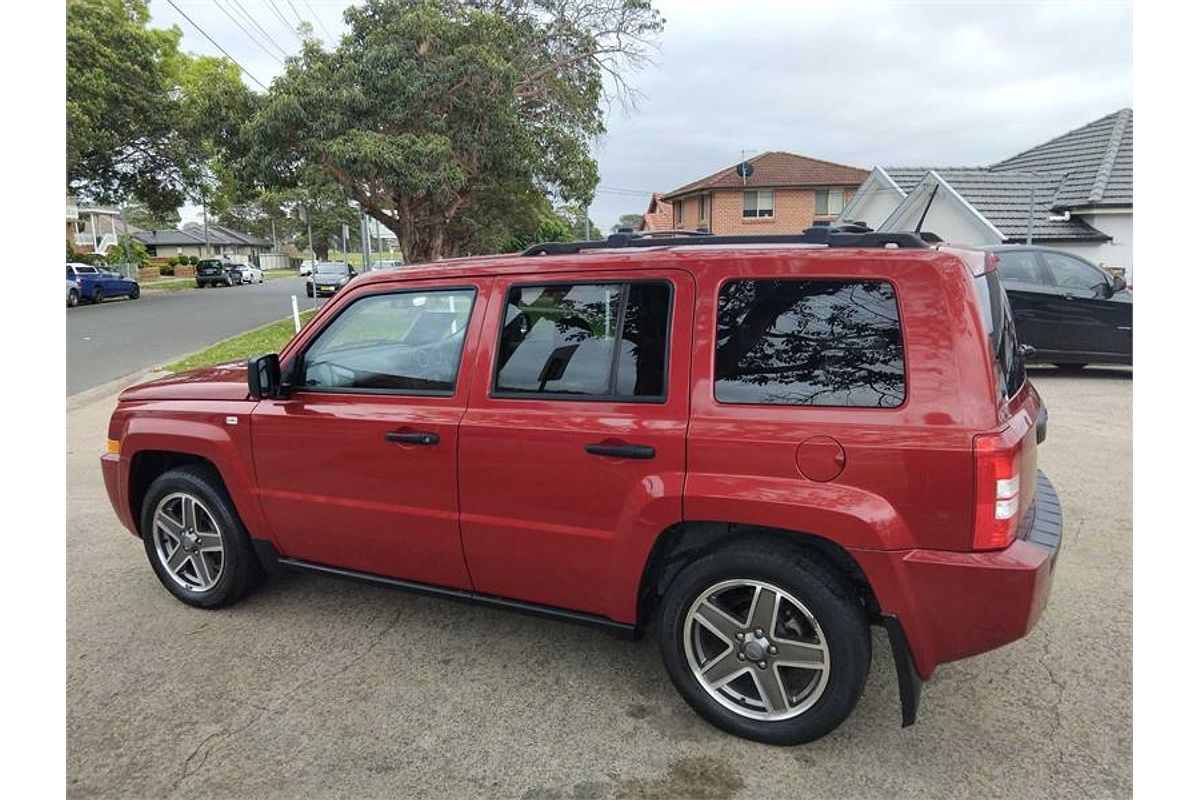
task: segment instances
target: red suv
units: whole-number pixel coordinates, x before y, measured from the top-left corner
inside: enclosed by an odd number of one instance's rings
[[[179,600],[205,609],[231,604],[256,589],[264,572],[304,570],[549,616],[631,634],[653,628],[671,678],[689,705],[716,726],[744,737],[780,744],[810,741],[834,729],[857,705],[871,661],[870,623],[886,627],[900,682],[903,725],[914,721],[921,686],[940,664],[998,647],[1026,635],[1042,613],[1051,584],[1062,524],[1057,496],[1035,464],[1046,412],[1026,376],[1008,305],[989,254],[946,247],[930,235],[813,231],[791,237],[654,239],[618,234],[603,243],[543,244],[517,256],[469,258],[364,275],[328,303],[281,353],[166,378],[125,390],[111,419],[103,472],[111,502],[124,525],[141,538],[158,579]]]

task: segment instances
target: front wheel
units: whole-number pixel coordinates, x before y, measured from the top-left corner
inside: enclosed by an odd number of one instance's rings
[[[861,603],[838,575],[802,551],[766,542],[746,542],[717,550],[690,564],[673,580],[665,595],[657,634],[665,665],[675,686],[694,710],[715,726],[735,735],[771,744],[790,745],[816,740],[833,730],[854,710],[865,684],[871,660],[869,629]]]
[[[99,287],[95,287],[91,295],[91,302],[94,304],[99,304],[103,302],[104,296],[103,290]]]
[[[141,532],[146,553],[159,580],[168,591],[184,603],[203,608],[215,608],[233,604],[256,589],[262,580],[262,571],[235,509],[215,471],[208,467],[189,466],[167,471],[153,482],[146,493],[141,512]]]
[[[131,290],[128,295],[129,299],[134,300],[138,299],[140,296],[140,287],[135,285]]]
[[[74,307],[78,305],[79,299],[79,294],[78,290],[71,288],[73,289],[68,290],[67,297],[67,307]]]

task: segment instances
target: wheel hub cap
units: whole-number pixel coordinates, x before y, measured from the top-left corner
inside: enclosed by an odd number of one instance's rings
[[[769,646],[768,640],[764,638],[756,638],[746,643],[743,647],[743,651],[747,658],[753,661],[760,661],[767,655]]]

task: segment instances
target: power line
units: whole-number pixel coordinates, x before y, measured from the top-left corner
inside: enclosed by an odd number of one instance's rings
[[[292,28],[276,4],[274,0],[267,0],[275,15],[289,32],[303,45],[303,40],[296,31],[296,30]]]
[[[308,0],[303,0],[305,5],[316,20],[318,24],[326,34],[329,40],[331,46],[336,45],[336,39],[326,26],[324,24],[319,15],[317,15]]]
[[[297,19],[298,23],[302,24],[304,21],[301,17],[297,11],[295,6],[292,2],[292,0],[286,0],[293,13]]]
[[[242,5],[240,0],[232,0],[237,9],[250,24],[254,27],[286,58],[290,55],[286,49],[281,46],[266,30],[257,20],[254,16],[249,13]]]
[[[268,87],[259,80],[235,59],[206,32],[181,10],[174,0],[167,0],[168,3],[189,23],[232,62],[265,91],[268,91]]]
[[[231,11],[221,4],[220,0],[215,0],[217,7],[242,30],[243,33],[256,44],[270,57],[282,65],[283,61],[254,36],[250,32],[238,19]]]

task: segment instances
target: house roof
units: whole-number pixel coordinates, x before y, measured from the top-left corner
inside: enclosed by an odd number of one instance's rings
[[[993,171],[1041,171],[1066,173],[1053,203],[1053,208],[1062,209],[1096,206],[1130,206],[1133,202],[1133,130],[1132,109],[1125,108],[1082,126],[1014,156],[991,165]]]
[[[154,246],[201,246],[205,244],[204,227],[193,223],[185,225],[183,229],[170,229],[142,231],[134,236],[144,244]],[[271,243],[257,237],[222,226],[210,224],[208,228],[208,241],[214,245],[239,245],[266,248],[271,247]]]
[[[668,201],[684,195],[706,190],[719,189],[766,188],[792,186],[856,186],[863,182],[869,174],[867,170],[781,151],[768,151],[747,159],[754,167],[754,173],[745,180],[736,173],[736,164],[662,195]]]
[[[647,231],[668,230],[672,228],[674,223],[673,214],[673,207],[670,202],[663,200],[663,195],[659,193],[654,193],[648,206],[639,223],[638,230]]]
[[[921,168],[888,168],[884,170],[906,195],[910,195],[925,177],[932,173],[938,176],[968,203],[1008,240],[1024,241],[1029,225],[1031,190],[1033,194],[1033,239],[1045,241],[1102,241],[1109,237],[1077,218],[1067,220],[1051,219],[1055,200],[1067,175],[1063,172],[1036,173],[1016,171],[997,172],[981,167]]]
[[[185,231],[174,229],[163,229],[161,230],[143,230],[134,235],[136,239],[149,246],[189,246],[204,245],[203,237],[198,238]]]

